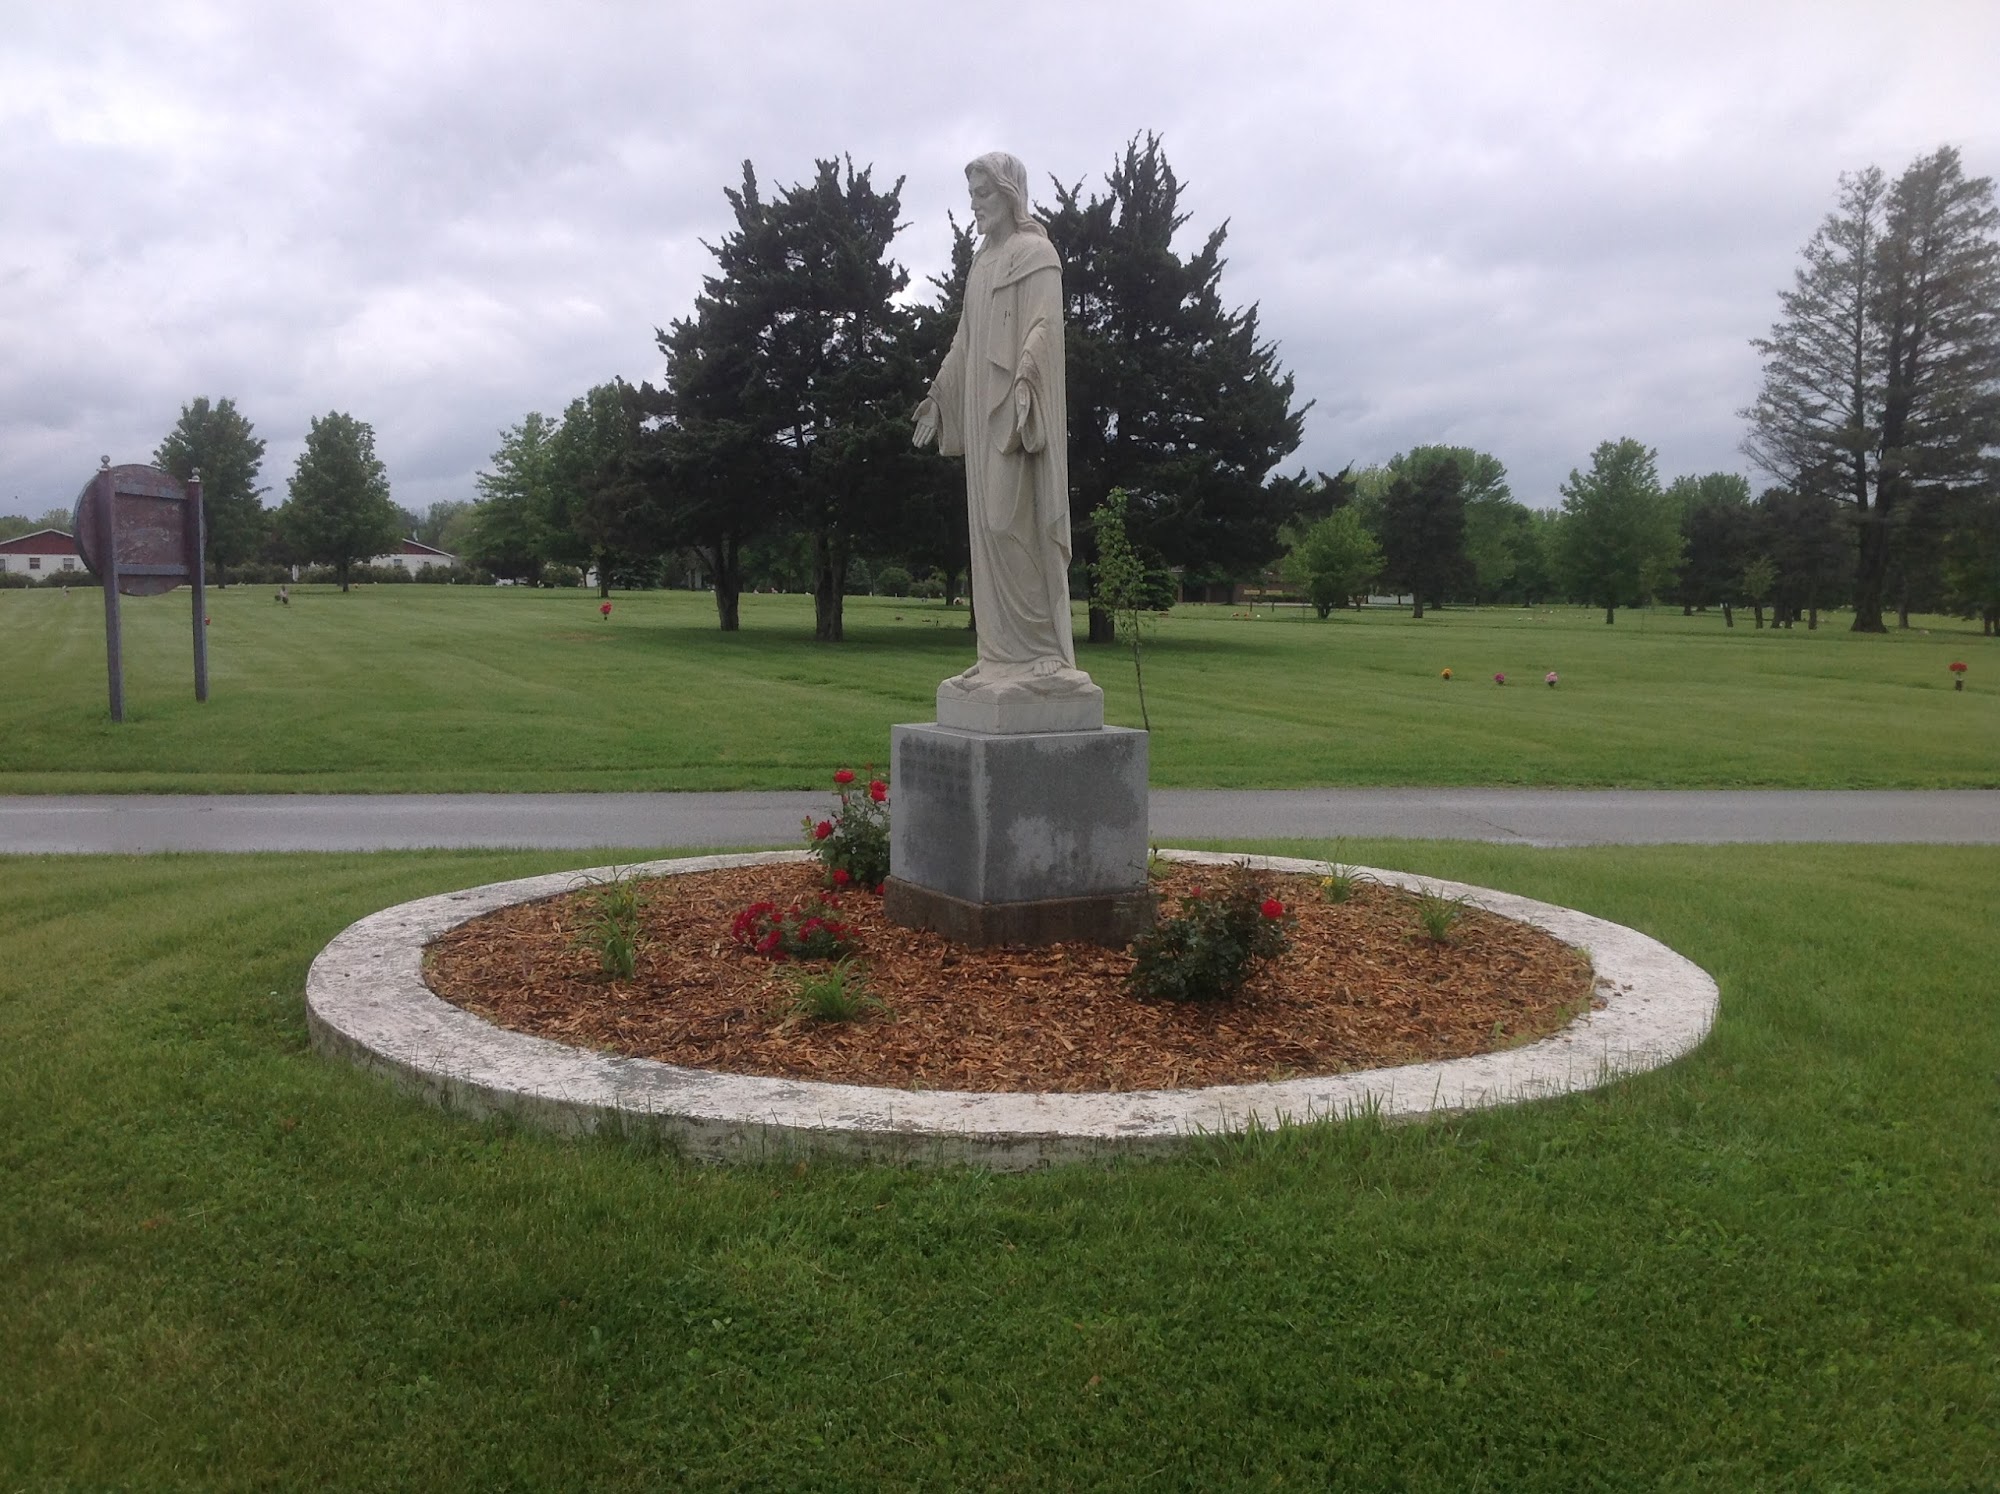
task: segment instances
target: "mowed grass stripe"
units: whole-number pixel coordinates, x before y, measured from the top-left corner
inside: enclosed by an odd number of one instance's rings
[[[1341,857],[1512,889],[1643,927],[1717,973],[1724,1003],[1711,1041],[1681,1063],[1583,1097],[1407,1127],[1355,1122],[1204,1144],[1176,1162],[1005,1176],[824,1166],[700,1169],[630,1143],[564,1141],[450,1117],[308,1052],[300,993],[310,957],[346,921],[401,898],[564,866],[561,853],[0,859],[0,1273],[0,1471],[9,1487],[1145,1487],[1975,1489],[2000,1471],[2000,1132],[1995,849],[1879,847],[1575,849],[1352,841]]]
[[[588,593],[409,586],[298,589],[283,608],[261,587],[211,593],[211,702],[193,702],[186,593],[126,602],[128,722],[115,728],[105,716],[101,609],[94,593],[0,592],[10,714],[0,732],[0,792],[509,791],[823,787],[833,765],[886,762],[891,724],[932,718],[935,683],[973,658],[962,610],[920,601],[850,598],[846,644],[814,644],[808,598],[746,596],[741,633],[720,634],[705,594],[620,594],[606,623]],[[1626,611],[1608,628],[1591,609],[1446,610],[1416,621],[1388,609],[1330,618],[1182,606],[1156,624],[1146,645],[1153,783],[1163,787],[1506,784],[1579,786],[1990,787],[2000,784],[2000,648],[1966,625],[1935,618],[1906,633],[1857,638],[1833,616],[1819,632],[1723,628],[1719,617]],[[1083,646],[1079,659],[1104,687],[1113,723],[1139,724],[1130,658],[1120,648]],[[1946,665],[1957,657],[1972,663],[1971,688],[1955,693]]]

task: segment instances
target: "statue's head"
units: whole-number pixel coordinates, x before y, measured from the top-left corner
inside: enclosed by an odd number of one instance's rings
[[[983,155],[967,165],[965,169],[976,224],[984,235],[1003,238],[1013,231],[1022,231],[1045,236],[1045,229],[1030,214],[1026,168],[1020,160],[1009,153],[996,151]]]

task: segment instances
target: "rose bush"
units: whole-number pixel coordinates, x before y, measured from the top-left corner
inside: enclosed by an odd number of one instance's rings
[[[841,803],[828,817],[804,821],[808,848],[822,866],[828,885],[844,887],[853,884],[878,893],[890,870],[890,828],[887,784],[871,775],[864,790],[856,787],[857,774],[843,767],[833,775]]]

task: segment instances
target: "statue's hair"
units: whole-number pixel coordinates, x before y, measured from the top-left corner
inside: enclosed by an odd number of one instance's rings
[[[1026,168],[1018,158],[1006,152],[995,151],[984,154],[968,164],[964,169],[969,180],[975,173],[986,175],[1005,195],[1010,203],[1016,230],[1046,237],[1046,228],[1030,214]]]

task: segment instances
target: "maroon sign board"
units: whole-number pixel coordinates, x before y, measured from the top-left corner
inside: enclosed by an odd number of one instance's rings
[[[103,582],[111,717],[123,721],[121,597],[165,594],[186,581],[192,584],[195,699],[205,702],[208,696],[204,570],[205,528],[199,472],[184,484],[165,471],[144,465],[111,466],[107,457],[77,499],[72,531],[86,566]]]

